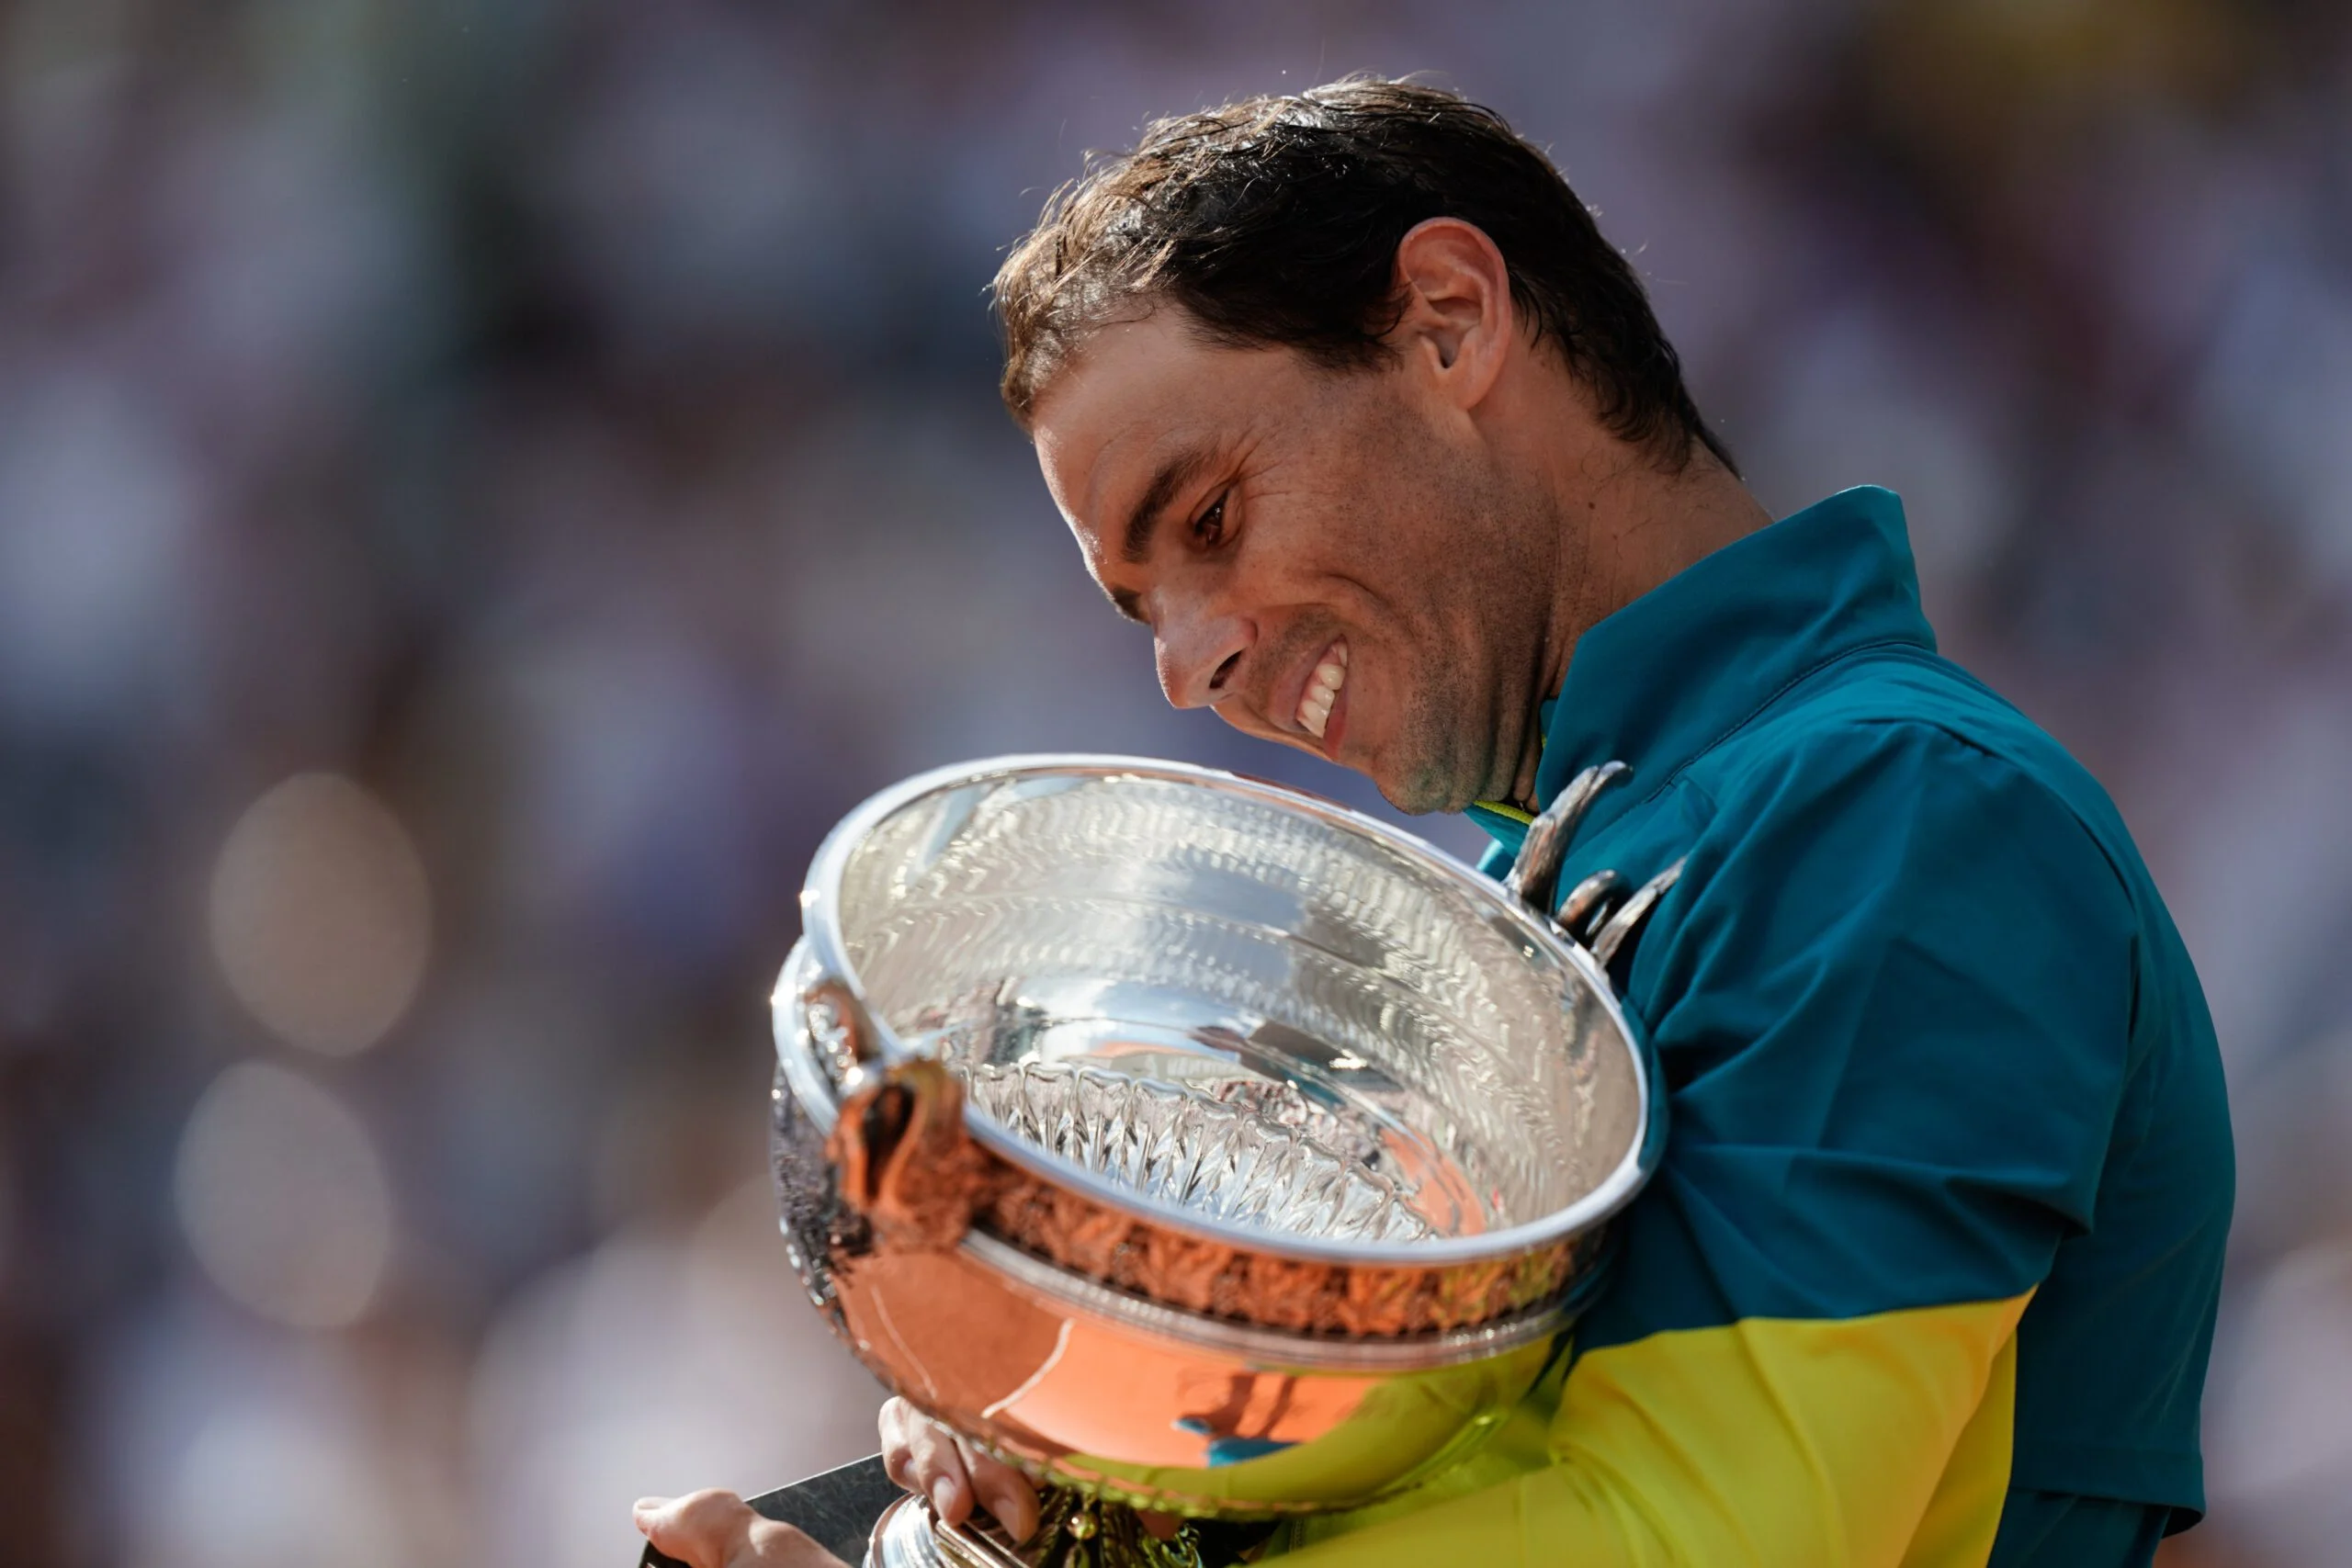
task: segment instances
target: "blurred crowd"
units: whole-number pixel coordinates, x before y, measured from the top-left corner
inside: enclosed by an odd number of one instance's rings
[[[1776,512],[1865,480],[1905,494],[1930,610],[1951,650],[2074,746],[2120,800],[2199,962],[2229,1059],[2243,1171],[2230,1289],[2207,1406],[2212,1518],[2165,1561],[2250,1568],[2338,1562],[2352,1524],[2352,25],[2320,0],[1653,0],[1642,6],[675,0],[23,0],[0,11],[0,1525],[7,1561],[191,1568],[500,1561],[582,1568],[634,1561],[631,1500],[710,1483],[752,1492],[872,1450],[876,1393],[797,1296],[765,1189],[766,990],[796,930],[798,879],[821,833],[865,794],[930,763],[1059,748],[1188,756],[1376,805],[1351,778],[1161,706],[1144,644],[1088,583],[996,395],[985,281],[1051,187],[1155,115],[1366,69],[1457,85],[1547,147],[1649,281],[1699,398]],[[1415,827],[1459,853],[1478,835],[1442,818]]]

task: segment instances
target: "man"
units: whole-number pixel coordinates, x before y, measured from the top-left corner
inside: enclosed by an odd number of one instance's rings
[[[1781,1563],[1801,1568],[2141,1564],[2203,1507],[2197,1422],[2233,1189],[2231,1144],[2214,1036],[2188,958],[2111,803],[2054,741],[1933,649],[1896,498],[1865,488],[1770,524],[1696,412],[1635,278],[1547,163],[1488,113],[1431,88],[1363,80],[1168,122],[1058,196],[996,281],[1009,351],[1003,389],[1095,579],[1121,613],[1150,627],[1168,700],[1365,773],[1406,811],[1468,810],[1497,840],[1487,869],[1506,866],[1528,817],[1589,763],[1630,764],[1576,831],[1559,886],[1606,865],[1636,881],[1687,860],[1634,953],[1624,998],[1669,1088],[1669,1140],[1659,1173],[1630,1211],[1618,1275],[1577,1327],[1573,1353],[1476,1459],[1397,1502],[1289,1528],[1272,1547],[1304,1563]],[[1035,1518],[1025,1485],[893,1401],[883,1425],[892,1472],[958,1518],[978,1503],[1018,1528]],[[659,1543],[705,1562],[793,1562],[805,1542],[753,1533],[734,1500],[707,1493],[640,1515]]]

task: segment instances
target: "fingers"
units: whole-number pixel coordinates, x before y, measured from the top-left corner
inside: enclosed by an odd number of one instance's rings
[[[639,1500],[634,1508],[637,1526],[661,1551],[697,1568],[723,1568],[750,1544],[752,1528],[759,1517],[735,1494],[718,1490],[704,1490],[675,1499],[650,1497]]]
[[[659,1551],[695,1568],[846,1568],[837,1559],[798,1529],[760,1517],[734,1494],[708,1489],[673,1501],[651,1496],[639,1501],[634,1511],[639,1527]]]
[[[885,1402],[878,1415],[878,1434],[887,1474],[892,1482],[907,1491],[922,1490],[910,1471],[912,1436],[926,1420],[903,1398],[893,1396]]]
[[[1037,1529],[1038,1506],[1035,1490],[1020,1472],[960,1438],[901,1398],[893,1397],[881,1407],[878,1427],[886,1472],[896,1484],[928,1497],[939,1518],[956,1525],[967,1521],[976,1505],[985,1508],[1015,1540],[1025,1540]]]
[[[978,1502],[1015,1540],[1025,1540],[1035,1532],[1038,1522],[1038,1506],[1035,1490],[1021,1472],[959,1438],[956,1443]]]
[[[948,1430],[926,1419],[910,1438],[910,1469],[920,1491],[930,1499],[937,1517],[949,1524],[961,1524],[970,1517],[976,1499],[959,1447]]]

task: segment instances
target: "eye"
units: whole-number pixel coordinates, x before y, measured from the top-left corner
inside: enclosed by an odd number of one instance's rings
[[[1225,514],[1228,492],[1220,494],[1211,505],[1192,525],[1194,543],[1204,548],[1213,548],[1224,541],[1226,530]]]

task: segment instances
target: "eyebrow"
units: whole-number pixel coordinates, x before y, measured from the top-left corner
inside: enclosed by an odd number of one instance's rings
[[[1130,564],[1141,564],[1148,558],[1151,538],[1159,515],[1179,491],[1193,479],[1210,460],[1211,451],[1205,446],[1193,446],[1170,457],[1160,464],[1127,517],[1123,536],[1121,557]]]

